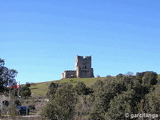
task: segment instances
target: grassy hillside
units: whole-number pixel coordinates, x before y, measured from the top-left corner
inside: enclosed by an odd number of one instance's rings
[[[98,79],[101,79],[102,80],[106,78],[71,78],[69,79],[65,79],[53,81],[39,83],[35,83],[35,84],[30,86],[31,92],[32,92],[32,96],[42,96],[46,94],[48,89],[48,85],[49,86],[51,82],[59,83],[63,83],[68,82],[74,85],[78,83],[76,82],[83,82],[87,85],[85,86],[90,86],[94,84]]]
[[[36,83],[33,85],[31,85],[30,90],[31,88],[32,96],[43,96],[47,93],[48,89],[48,85],[49,86],[51,82],[59,83],[63,83],[68,82],[72,84],[72,85],[76,85],[78,81],[79,82],[83,82],[87,85],[85,86],[90,86],[94,84],[96,81],[100,79],[100,80],[104,80],[105,78],[106,77],[102,77],[98,78],[75,78],[65,79],[53,81],[46,82]],[[159,73],[158,78],[160,81],[160,75]]]

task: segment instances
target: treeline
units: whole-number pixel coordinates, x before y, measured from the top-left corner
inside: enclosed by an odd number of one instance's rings
[[[108,76],[105,80],[99,80],[92,86],[88,87],[82,82],[78,82],[77,85],[73,86],[69,83],[59,84],[55,83],[51,83],[49,87],[47,95],[49,99],[49,101],[46,105],[42,110],[41,115],[49,119],[54,120],[112,120],[122,120],[139,119],[143,120],[148,119],[159,119],[158,116],[160,117],[160,86],[158,83],[158,77],[157,73],[150,71],[139,73],[135,75],[130,75],[132,74],[126,75],[120,74],[115,77]],[[140,114],[142,116],[136,116]]]

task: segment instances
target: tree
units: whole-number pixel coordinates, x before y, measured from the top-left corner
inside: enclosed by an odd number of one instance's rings
[[[148,71],[146,72],[145,72],[142,78],[142,82],[143,86],[145,86],[150,87],[148,86],[153,85],[157,84],[158,81],[157,80],[158,76],[156,72]]]
[[[20,90],[20,95],[23,97],[30,97],[31,95],[31,91],[28,87],[24,86],[25,87],[21,87]]]
[[[0,92],[4,92],[5,91],[4,88],[13,84],[13,83],[17,83],[16,82],[15,78],[18,73],[16,70],[12,69],[10,69],[4,66],[5,62],[4,60],[0,58]]]
[[[135,74],[133,72],[129,71],[125,74],[128,76],[133,76]]]
[[[107,113],[110,106],[109,105],[110,101],[116,96],[119,94],[121,94],[121,92],[126,90],[126,86],[127,85],[123,84],[123,80],[122,82],[118,81],[118,77],[116,80],[112,80],[112,79],[104,81],[98,80],[93,87],[94,92],[93,94],[95,98],[94,105],[93,109],[90,112],[89,119],[91,120],[95,120],[99,119],[101,120],[105,120],[105,113]],[[120,80],[123,78],[124,78],[123,76]]]
[[[135,93],[134,90],[128,90],[130,91],[126,91],[121,94],[118,95],[114,97],[115,98],[111,100],[109,104],[110,108],[109,106],[108,112],[105,115],[105,119],[110,120],[119,120],[124,119],[124,120],[128,118],[125,117],[125,113],[134,114],[135,112],[139,112],[138,111],[136,108],[134,98],[135,94],[134,96]]]
[[[73,89],[73,86],[70,84],[65,84],[63,85],[57,89],[55,94],[53,98],[51,99],[50,100],[42,110],[41,115],[48,118],[48,119],[57,120],[71,120],[73,117],[75,112],[75,108],[76,100],[75,93]]]
[[[28,87],[30,87],[32,85],[28,82],[26,82],[25,86]]]
[[[53,97],[56,92],[57,88],[58,88],[58,84],[56,83],[52,83],[54,82],[50,83],[49,88],[48,86],[48,91],[46,95],[49,97],[52,96]]]
[[[146,94],[145,98],[144,109],[143,110],[147,113],[155,114],[159,114],[160,116],[160,89],[159,85],[156,85],[155,87],[150,93]]]
[[[74,91],[75,89],[75,92],[79,95],[85,95],[87,91],[86,85],[82,82],[78,82],[75,86]]]
[[[124,75],[120,73],[121,74],[119,74],[115,77],[119,79],[124,77],[126,75]]]
[[[4,90],[4,85],[3,87],[4,83],[2,76],[3,72],[4,60],[0,58],[0,92],[3,92]]]

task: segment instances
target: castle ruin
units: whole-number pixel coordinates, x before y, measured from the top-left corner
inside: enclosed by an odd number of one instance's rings
[[[62,73],[62,79],[69,78],[85,78],[94,77],[93,70],[93,68],[91,68],[91,56],[84,56],[86,57],[81,56],[77,56],[76,59],[76,63],[75,65],[76,69],[74,70],[67,70],[63,72],[65,73]]]

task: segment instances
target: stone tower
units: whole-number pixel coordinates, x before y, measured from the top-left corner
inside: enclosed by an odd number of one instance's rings
[[[91,56],[87,56],[85,57],[81,56],[77,56],[76,59],[75,70],[68,70],[63,72],[65,73],[62,73],[62,78],[85,78],[94,77],[93,70],[93,68],[91,68]]]
[[[83,78],[94,77],[93,72],[93,68],[91,68],[91,56],[87,56],[85,57],[81,56],[77,56],[76,59],[76,76],[79,78]]]

